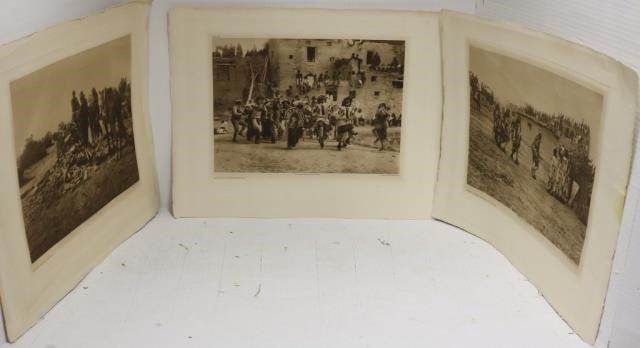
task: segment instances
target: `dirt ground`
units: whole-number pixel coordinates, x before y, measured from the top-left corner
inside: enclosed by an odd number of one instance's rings
[[[55,164],[56,160],[56,148],[54,144],[47,149],[47,155],[39,161],[35,163],[24,171],[24,178],[28,181],[24,185],[20,187],[20,193],[22,197],[35,188],[40,181],[45,175],[48,170]]]
[[[284,139],[274,144],[264,141],[260,144],[249,143],[244,137],[238,137],[238,143],[232,143],[232,134],[215,135],[214,156],[214,172],[257,173],[341,173],[374,174],[399,174],[399,168],[400,128],[390,128],[389,138],[393,140],[387,150],[381,152],[373,143],[373,138],[366,135],[372,131],[367,127],[359,127],[358,132],[362,134],[357,137],[353,144],[338,152],[336,141],[328,139],[323,150],[320,146],[318,141],[307,137],[303,138],[294,149],[288,150]]]
[[[519,165],[515,164],[508,155],[498,148],[493,139],[493,124],[489,110],[483,107],[481,113],[472,107],[470,126],[470,144],[467,182],[471,186],[489,195],[513,210],[516,214],[534,227],[570,258],[575,264],[579,262],[586,231],[586,227],[569,207],[556,199],[546,191],[550,160],[552,149],[559,142],[552,136],[547,136],[537,125],[533,125],[527,120],[523,120],[522,133],[522,142],[519,152]],[[531,142],[539,130],[542,134],[541,152],[542,160],[535,180],[530,172],[532,162]],[[507,152],[511,151],[511,143],[507,147]]]
[[[36,195],[26,193],[22,198],[22,203],[26,234],[32,262],[36,260],[52,247],[117,196],[138,181],[138,174],[135,150],[131,147],[127,147],[123,152],[122,158],[118,159],[112,158],[93,168],[87,180],[72,190],[53,201],[46,201],[38,200]],[[37,184],[46,168],[46,164],[53,164],[56,154],[54,146],[54,151],[50,151],[47,156],[33,166],[30,172],[37,176],[31,180]]]

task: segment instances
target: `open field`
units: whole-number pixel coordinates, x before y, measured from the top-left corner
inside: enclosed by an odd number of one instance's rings
[[[546,186],[550,165],[552,150],[559,142],[551,133],[524,119],[522,127],[522,142],[519,153],[520,159],[519,166],[509,159],[509,155],[498,148],[493,139],[493,125],[490,112],[484,106],[481,113],[476,108],[471,108],[469,155],[467,184],[489,195],[512,210],[546,237],[575,263],[579,263],[587,226],[580,221],[571,208],[557,200],[546,191]],[[531,142],[539,130],[543,135],[540,150],[542,158],[536,179],[532,178],[530,171],[532,161]],[[511,148],[510,143],[507,147],[507,153]]]
[[[22,204],[25,227],[32,262],[36,260],[54,245],[65,237],[77,227],[97,212],[114,198],[138,181],[138,174],[135,151],[131,145],[122,150],[122,158],[118,159],[112,158],[96,166],[89,167],[87,179],[78,186],[53,199],[44,199],[40,196],[31,192],[24,192],[22,199]],[[56,153],[55,148],[47,156],[33,166],[31,172],[44,172],[46,168],[42,163],[51,163],[55,162]],[[30,180],[37,183],[39,179],[35,178]]]

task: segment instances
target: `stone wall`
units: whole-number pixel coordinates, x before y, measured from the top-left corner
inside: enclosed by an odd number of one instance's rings
[[[248,67],[244,63],[242,58],[225,58],[213,57],[212,61],[213,65],[213,85],[214,107],[214,115],[231,114],[229,109],[233,104],[234,99],[243,98],[243,91],[249,79],[249,74]],[[228,79],[225,78],[228,76],[220,76],[224,69],[222,66],[226,66],[229,71]]]
[[[402,113],[402,108],[403,88],[398,88],[393,86],[392,81],[397,79],[399,74],[387,72],[379,72],[371,71],[366,75],[367,80],[361,88],[355,89],[356,93],[356,102],[359,107],[363,109],[365,117],[373,117],[379,104],[384,102],[391,108],[390,112],[398,115]],[[375,81],[371,80],[375,77]]]
[[[284,91],[291,85],[295,90],[295,75],[298,70],[304,75],[311,73],[318,75],[322,73],[327,73],[332,76],[335,68],[333,61],[337,59],[348,59],[353,54],[357,54],[362,60],[361,69],[365,74],[366,80],[362,88],[350,88],[347,81],[341,81],[338,90],[339,100],[348,95],[350,90],[356,90],[356,102],[363,111],[366,117],[373,117],[378,104],[384,102],[391,107],[391,113],[402,114],[402,88],[393,87],[392,81],[402,79],[402,73],[375,71],[366,63],[367,51],[376,51],[381,59],[381,65],[388,65],[395,59],[403,65],[404,59],[404,42],[399,42],[392,44],[388,42],[374,41],[354,41],[335,39],[280,39],[269,41],[269,53],[271,61],[271,72],[273,81],[280,90]],[[307,47],[316,47],[315,61],[307,61]],[[310,95],[324,94],[324,89],[310,91]]]
[[[404,58],[404,42],[391,43],[375,41],[358,41],[335,39],[274,39],[269,41],[269,49],[272,62],[272,70],[274,81],[283,92],[290,86],[295,87],[295,75],[298,70],[304,75],[308,73],[316,74],[327,73],[331,76],[334,70],[334,60],[350,58],[352,54],[357,54],[363,61],[361,68],[365,72],[369,69],[366,63],[367,51],[376,51],[381,59],[381,65],[390,64],[395,56],[400,63]],[[309,61],[307,55],[307,47],[314,47],[316,52],[315,61]]]
[[[398,62],[403,63],[404,55],[404,44],[399,42],[395,44],[375,41],[354,41],[335,39],[275,39],[269,41],[269,78],[283,93],[290,85],[295,89],[295,76],[298,69],[304,75],[310,73],[317,75],[327,73],[332,76],[335,68],[333,61],[337,59],[347,59],[356,53],[362,60],[361,69],[365,74],[365,82],[361,88],[351,88],[347,80],[341,80],[338,90],[339,102],[353,90],[356,94],[356,104],[363,109],[365,117],[373,117],[378,105],[383,102],[391,107],[391,113],[402,114],[402,88],[394,87],[392,81],[402,79],[402,74],[398,72],[373,70],[366,62],[367,51],[376,51],[381,59],[381,65],[389,65],[395,56]],[[256,68],[262,69],[263,56],[256,57],[237,57],[227,58],[213,57],[213,75],[214,115],[229,115],[234,99],[245,99],[250,80],[249,61]],[[315,61],[308,61],[307,47],[315,47]],[[325,89],[313,89],[308,95],[316,95],[325,94]],[[261,94],[261,86],[256,86],[257,94]]]
[[[233,104],[236,99],[240,99],[245,102],[250,83],[250,63],[255,70],[262,70],[264,67],[264,56],[247,56],[245,57],[234,57],[228,58],[212,57],[213,73],[214,115],[230,115]],[[253,97],[264,94],[264,86],[256,81]],[[225,72],[228,68],[228,74]]]

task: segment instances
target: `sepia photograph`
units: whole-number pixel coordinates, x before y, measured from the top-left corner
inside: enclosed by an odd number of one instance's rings
[[[315,173],[368,174],[399,174],[403,96],[405,41],[338,39],[289,39],[221,38],[216,37],[212,40],[214,173]]]
[[[125,36],[63,59],[20,78],[10,83],[15,151],[24,224],[31,259],[33,263],[75,229],[139,180],[132,121],[130,73],[131,65],[131,36]]]
[[[579,264],[586,233],[597,164],[595,152],[599,147],[599,131],[603,106],[603,96],[596,92],[552,72],[525,62],[470,45],[469,52],[470,112],[467,184],[501,203],[542,234],[575,263]]]

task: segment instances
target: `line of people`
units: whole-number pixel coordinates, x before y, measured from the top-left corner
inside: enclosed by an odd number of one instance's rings
[[[313,89],[318,89],[332,85],[335,85],[339,83],[339,79],[337,71],[334,71],[333,75],[330,75],[328,71],[319,74],[309,73],[303,75],[300,70],[297,70],[295,77],[296,89],[299,94],[306,94]],[[293,90],[291,85],[286,92],[289,98],[293,96]]]
[[[507,144],[511,141],[511,148],[510,157],[514,163],[519,164],[519,151],[522,139],[522,135],[521,116],[517,113],[512,113],[509,108],[502,108],[499,103],[496,103],[493,113],[493,130],[495,143],[503,152],[506,152]]]
[[[553,149],[553,155],[551,161],[551,166],[547,184],[547,191],[552,195],[560,200],[564,203],[568,203],[572,194],[573,184],[573,180],[570,174],[571,166],[571,160],[569,152],[562,144]]]
[[[563,115],[553,115],[546,122],[550,130],[558,137],[564,136],[565,137],[575,144],[589,143],[590,133],[590,127],[582,121],[578,122]]]
[[[502,108],[499,103],[491,100],[493,96],[488,93],[490,89],[479,82],[476,75],[470,72],[471,98],[471,108],[482,112],[483,105],[487,108],[493,108],[493,135],[496,146],[506,153],[507,145],[511,143],[511,159],[518,164],[518,150],[522,141],[520,115],[522,114],[536,122],[540,127],[548,130],[550,136],[563,141],[553,148],[546,180],[545,188],[548,193],[571,208],[582,222],[586,224],[588,219],[589,204],[595,176],[595,167],[589,156],[590,126],[582,121],[577,121],[561,113],[557,114],[549,114],[537,111],[532,105],[518,106],[511,105],[510,108]],[[542,134],[540,129],[531,141],[531,167],[530,171],[532,178],[536,179],[542,160],[541,152]],[[527,123],[531,131],[531,120]]]
[[[537,110],[530,103],[514,108],[518,111],[535,120],[545,128],[552,132],[558,138],[564,137],[574,144],[584,145],[588,146],[590,142],[590,126],[583,121],[577,121],[561,113],[551,114]],[[495,101],[493,92],[489,86],[480,80],[476,74],[469,70],[470,96],[471,106],[481,111],[483,102],[486,105],[493,105]]]
[[[509,155],[510,159],[517,165],[519,165],[519,152],[522,141],[522,116],[517,112],[513,112],[508,108],[501,107],[500,103],[496,103],[494,107],[493,116],[493,130],[494,140],[499,149],[506,153],[508,144],[511,143],[511,149]],[[532,178],[536,179],[541,159],[540,150],[542,135],[539,131],[531,143],[532,161],[530,170]]]
[[[571,157],[568,149],[564,145],[560,144],[554,148],[547,180],[546,188],[549,193],[564,203],[568,203],[572,194],[573,182],[574,181],[571,175]],[[518,154],[522,138],[521,135],[521,123],[519,114],[508,109],[503,109],[497,102],[494,109],[493,118],[494,125],[493,127],[494,137],[496,144],[502,151],[506,152],[507,142],[511,141],[511,151],[510,158],[518,165]],[[535,179],[538,170],[540,166],[541,157],[540,148],[542,140],[542,135],[539,131],[534,138],[531,145],[532,155],[531,176]]]
[[[345,97],[340,104],[335,103],[325,95],[316,97],[270,98],[259,97],[243,106],[241,100],[236,100],[231,111],[231,121],[233,128],[233,141],[238,142],[238,136],[245,136],[247,140],[256,144],[264,140],[276,143],[286,132],[288,149],[294,148],[302,137],[317,139],[322,149],[330,137],[337,141],[338,151],[351,144],[353,137],[357,135],[356,127],[360,124],[359,119],[362,111],[350,96]],[[390,123],[389,107],[383,103],[379,105],[374,121],[374,136],[382,151],[387,141],[387,129]],[[220,134],[226,126],[222,124],[214,131]]]
[[[122,77],[117,88],[107,87],[98,91],[93,87],[89,93],[88,99],[83,90],[76,96],[76,90],[72,91],[71,103],[72,121],[76,125],[82,145],[86,148],[93,146],[101,139],[105,136],[110,151],[113,149],[119,150],[127,134],[126,127],[123,120],[131,116],[131,108],[130,85],[125,78]]]

